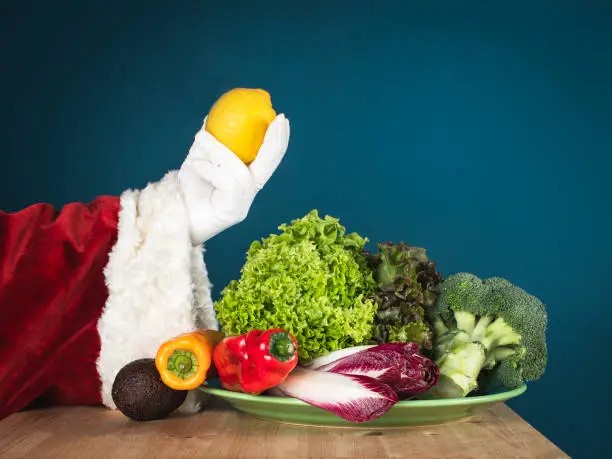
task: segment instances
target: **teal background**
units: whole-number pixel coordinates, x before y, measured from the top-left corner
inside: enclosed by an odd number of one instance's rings
[[[376,241],[388,239],[425,246],[445,275],[464,269],[482,276],[502,275],[540,297],[548,304],[550,361],[546,376],[509,405],[573,457],[605,457],[610,391],[609,327],[612,305],[606,284],[612,281],[611,207],[612,95],[612,2],[580,0],[527,2],[392,2],[267,2],[94,2],[3,2],[0,17],[0,137],[2,141],[0,169],[0,208],[13,211],[39,200],[61,205],[144,185],[180,165],[207,110],[221,93],[235,86],[262,87],[270,91],[276,108],[287,113],[293,125],[288,156],[254,204],[248,220],[209,242],[207,260],[216,291],[237,275],[250,241],[274,231],[277,225],[315,209],[340,217],[345,226]]]

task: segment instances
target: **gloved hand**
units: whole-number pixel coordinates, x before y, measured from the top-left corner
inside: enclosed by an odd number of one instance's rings
[[[190,218],[191,237],[194,244],[199,245],[226,229],[244,220],[257,193],[263,188],[282,160],[288,147],[290,128],[289,122],[283,114],[279,114],[270,124],[256,158],[248,167],[236,155],[205,130],[206,118],[197,134],[188,154],[178,173],[178,177]]]

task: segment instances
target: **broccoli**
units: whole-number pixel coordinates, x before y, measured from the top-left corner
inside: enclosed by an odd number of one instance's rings
[[[441,370],[439,384],[430,390],[426,397],[441,398],[457,398],[464,397],[481,387],[483,381],[510,389],[518,387],[525,381],[537,380],[543,375],[547,362],[547,347],[546,342],[547,314],[545,306],[539,299],[501,277],[493,277],[483,280],[470,273],[457,273],[444,280],[440,285],[440,290],[432,316],[434,331],[434,359]]]

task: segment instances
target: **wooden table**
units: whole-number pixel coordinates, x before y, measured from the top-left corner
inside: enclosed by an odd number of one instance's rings
[[[471,419],[444,425],[396,430],[376,431],[296,427],[260,421],[233,410],[225,405],[216,402],[203,412],[189,416],[174,416],[162,421],[139,423],[131,421],[118,412],[95,407],[69,407],[35,410],[18,413],[0,421],[0,459],[47,459],[98,458],[102,459],[155,458],[189,459],[194,458],[216,459],[271,458],[301,459],[352,458],[444,458],[565,458],[569,457],[504,404],[499,404]]]

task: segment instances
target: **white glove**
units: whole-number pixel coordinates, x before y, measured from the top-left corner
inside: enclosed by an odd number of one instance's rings
[[[289,122],[283,114],[279,114],[270,124],[256,158],[248,167],[238,157],[205,129],[206,119],[198,132],[187,156],[178,173],[178,177],[190,218],[191,237],[194,244],[199,245],[226,229],[243,221],[246,217],[257,193],[263,188],[282,160],[288,147],[290,131]]]

